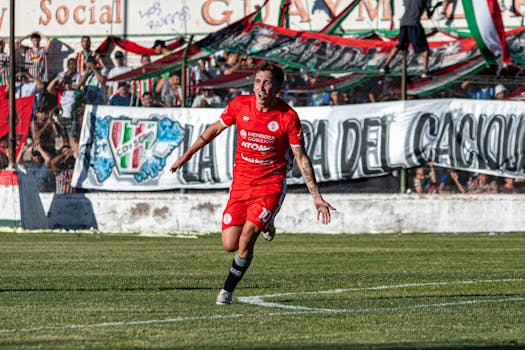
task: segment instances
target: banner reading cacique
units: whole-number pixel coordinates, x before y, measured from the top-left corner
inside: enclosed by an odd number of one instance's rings
[[[399,168],[410,168],[432,160],[436,165],[502,176],[525,177],[525,117],[522,101],[489,101],[453,99],[401,101],[331,107],[297,107],[306,139],[306,149],[310,157],[319,182],[384,175]],[[74,173],[73,185],[80,188],[116,191],[150,191],[183,188],[228,188],[232,178],[233,158],[238,137],[245,138],[249,133],[239,132],[233,127],[226,130],[216,139],[198,153],[176,174],[169,173],[170,166],[198,137],[207,126],[219,118],[222,109],[171,109],[88,106],[85,113],[79,148],[79,154]],[[303,182],[298,169],[293,168],[288,177],[288,183],[293,184]],[[241,140],[250,145],[250,140]]]

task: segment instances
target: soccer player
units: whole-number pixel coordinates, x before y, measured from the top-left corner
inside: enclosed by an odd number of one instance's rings
[[[321,196],[310,160],[304,149],[304,140],[300,121],[296,112],[278,96],[284,77],[283,70],[267,61],[255,67],[254,94],[237,96],[227,106],[219,120],[209,126],[194,143],[171,167],[171,172],[175,172],[197,152],[215,138],[228,127],[237,124],[238,141],[229,199],[222,216],[222,245],[227,252],[236,252],[231,268],[224,285],[217,298],[216,304],[231,304],[233,291],[250,265],[253,257],[255,243],[260,233],[268,240],[273,239],[275,232],[273,222],[286,193],[286,174],[291,165],[290,147],[317,210],[317,218],[322,220],[322,224],[329,224],[331,217],[330,210],[336,210]]]

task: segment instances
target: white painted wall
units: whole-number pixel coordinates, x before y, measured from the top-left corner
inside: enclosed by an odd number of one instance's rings
[[[306,233],[362,233],[409,232],[502,232],[525,231],[525,195],[400,195],[375,194],[371,195],[357,194],[326,194],[325,199],[338,209],[333,214],[331,224],[324,226],[317,222],[315,209],[308,194],[287,194],[283,207],[276,220],[278,231]],[[160,193],[96,193],[65,195],[41,194],[43,209],[48,214],[49,228],[95,228],[103,232],[220,232],[222,211],[227,199],[227,193],[215,193],[187,194],[162,192]]]

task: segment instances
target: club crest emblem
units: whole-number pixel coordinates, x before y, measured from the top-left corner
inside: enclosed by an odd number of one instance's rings
[[[279,125],[276,121],[272,121],[268,123],[268,130],[272,132],[274,132],[278,130],[279,129]]]
[[[184,138],[184,130],[177,121],[173,121],[168,118],[155,115],[147,119],[115,118],[108,117],[98,118],[93,114],[91,114],[92,125],[94,138],[93,151],[90,161],[90,165],[94,172],[98,181],[102,183],[113,174],[118,179],[127,180],[131,179],[138,183],[151,179],[157,178],[166,165],[166,158],[171,154],[173,150],[181,144]]]

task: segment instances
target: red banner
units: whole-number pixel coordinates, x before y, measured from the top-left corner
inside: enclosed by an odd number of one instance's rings
[[[17,114],[15,131],[17,143],[16,146],[16,156],[20,151],[21,147],[27,138],[30,126],[34,96],[28,96],[30,97],[16,98],[16,114]],[[4,85],[0,89],[0,151],[7,156],[9,127],[8,119],[9,111],[9,100]]]

